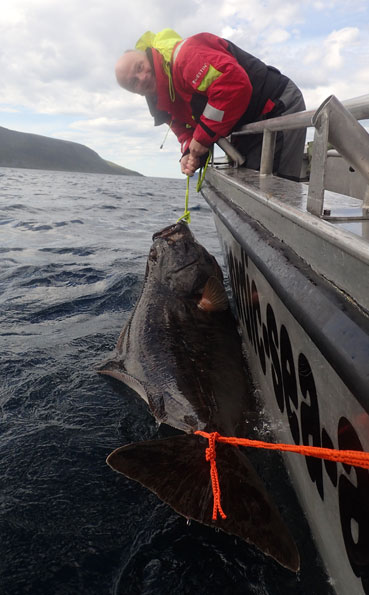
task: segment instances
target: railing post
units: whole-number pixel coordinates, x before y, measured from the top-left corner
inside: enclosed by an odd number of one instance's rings
[[[362,174],[369,184],[369,135],[363,126],[359,124],[355,118],[333,94],[324,101],[312,119],[312,124],[315,125],[322,112],[327,112],[330,121],[329,132],[329,141],[346,160],[350,164]]]
[[[217,142],[218,146],[235,162],[236,166],[240,166],[244,163],[246,159],[227,139],[223,138],[219,138]]]
[[[364,197],[363,202],[362,208],[367,210],[367,215],[369,215],[369,185],[367,185]]]
[[[323,214],[325,179],[328,145],[329,123],[329,118],[326,111],[322,111],[315,123],[315,130],[311,163],[309,187],[307,202],[307,210],[313,214],[319,216]]]
[[[277,133],[269,130],[265,129],[263,135],[262,151],[261,155],[260,174],[263,175],[269,175],[273,173],[273,167],[275,148],[276,141],[276,137]]]
[[[307,210],[312,213],[321,217],[324,213],[323,208],[328,141],[334,146],[343,158],[363,175],[367,183],[369,183],[369,133],[357,122],[355,118],[333,94],[325,100],[315,113],[311,122],[315,129],[311,167],[309,190],[307,204]],[[361,213],[356,215],[355,219],[368,219],[368,213],[369,191],[367,190],[363,203]],[[329,218],[333,219],[333,214],[329,214]]]

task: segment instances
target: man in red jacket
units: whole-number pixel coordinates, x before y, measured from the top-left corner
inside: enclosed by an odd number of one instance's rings
[[[304,110],[305,106],[301,92],[292,81],[275,69],[226,40],[209,33],[201,33],[183,40],[168,28],[156,36],[152,33],[149,41],[143,36],[136,46],[145,50],[129,50],[120,57],[116,65],[117,82],[125,89],[145,96],[156,126],[166,122],[177,136],[182,148],[181,171],[192,176],[213,143],[250,122]],[[274,173],[292,179],[299,179],[305,139],[305,129],[278,133],[274,164]],[[260,134],[237,137],[237,148],[246,158],[246,167],[259,170],[262,138]],[[165,34],[165,42],[161,43],[161,33]]]

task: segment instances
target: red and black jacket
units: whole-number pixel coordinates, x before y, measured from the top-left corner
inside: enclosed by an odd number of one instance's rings
[[[163,71],[161,54],[155,49],[147,50],[155,71],[157,86],[157,101],[148,99],[149,108],[155,119],[155,125],[172,122],[172,128],[182,146],[182,153],[186,152],[189,143],[193,137],[204,146],[208,146],[243,125],[256,120],[262,116],[268,117],[278,115],[284,108],[278,104],[278,100],[289,80],[276,69],[267,65],[257,58],[239,48],[231,42],[209,33],[200,33],[178,43],[174,49],[172,59],[172,77],[175,93],[175,100],[171,101],[168,90],[168,77]]]

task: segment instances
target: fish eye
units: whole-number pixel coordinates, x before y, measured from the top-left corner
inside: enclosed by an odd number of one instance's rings
[[[154,246],[152,247],[151,247],[149,255],[150,260],[157,262],[157,256],[158,258],[157,250]]]

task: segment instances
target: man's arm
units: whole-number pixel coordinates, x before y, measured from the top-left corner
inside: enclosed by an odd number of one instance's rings
[[[178,140],[181,145],[181,150],[182,154],[186,152],[189,147],[191,141],[193,136],[194,128],[188,127],[183,123],[174,118],[173,118],[170,125],[172,130],[177,137]]]
[[[193,138],[204,147],[208,147],[218,140],[221,136],[227,136],[247,109],[252,95],[252,85],[246,72],[224,45],[224,40],[207,34],[201,34],[188,39],[181,49],[175,64],[177,71],[176,81],[180,82],[179,94],[189,97],[195,93],[206,96],[207,103],[193,134]]]

